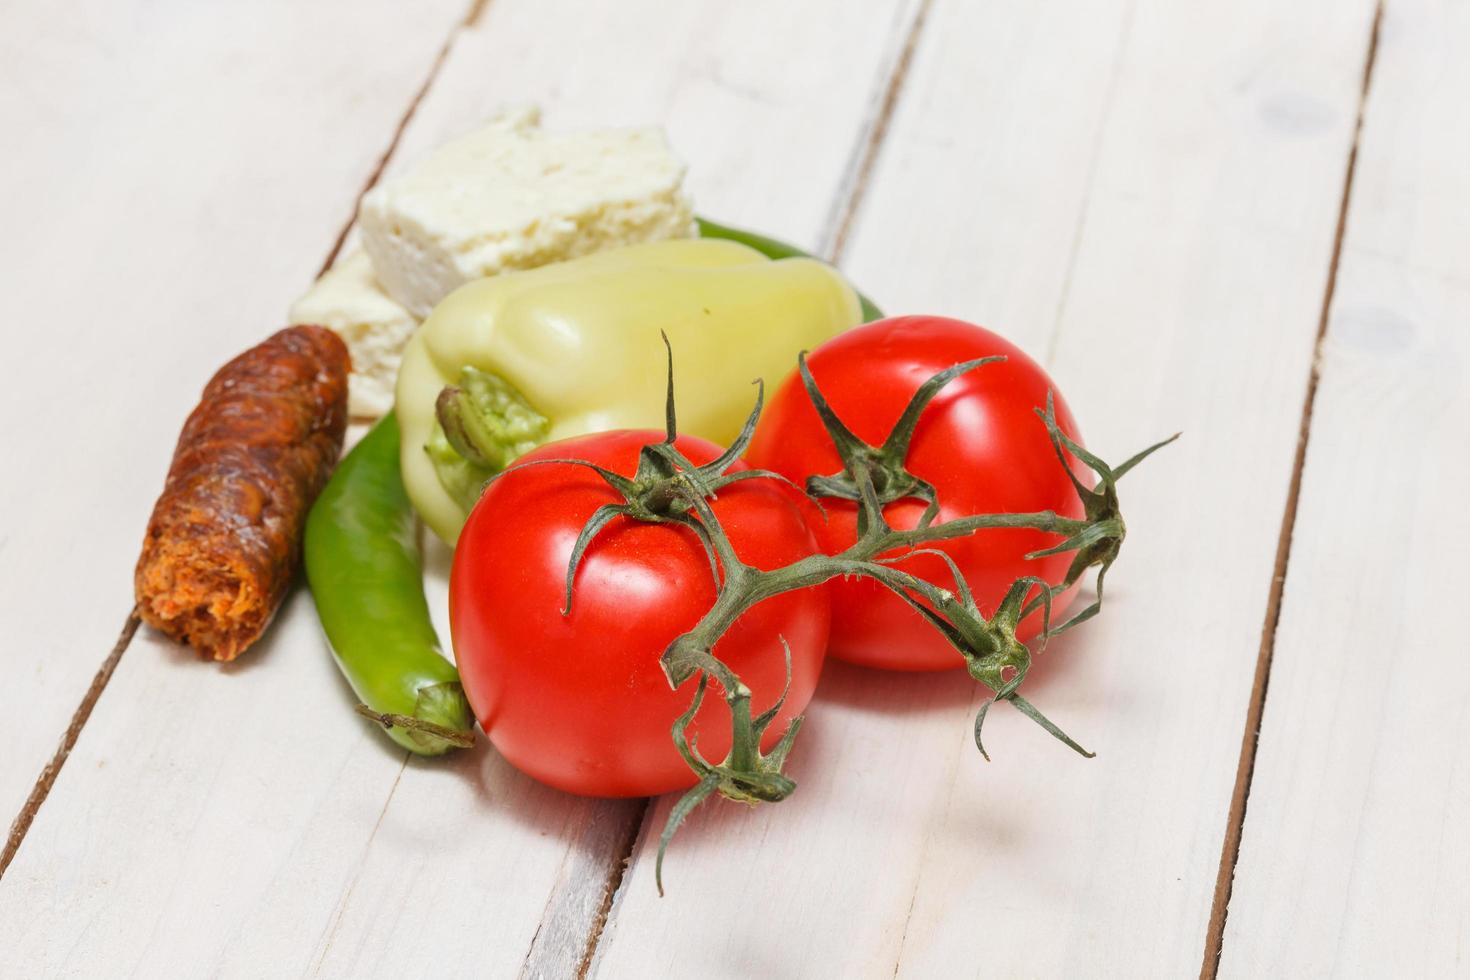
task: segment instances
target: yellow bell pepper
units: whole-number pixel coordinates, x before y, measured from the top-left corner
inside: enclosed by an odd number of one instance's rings
[[[754,378],[776,382],[794,368],[796,355],[861,322],[859,297],[834,268],[810,258],[771,259],[751,248],[729,240],[689,239],[637,245],[466,284],[441,302],[409,341],[399,373],[395,399],[402,433],[401,463],[405,488],[423,520],[446,542],[453,544],[486,479],[523,453],[544,442],[614,428],[661,428],[664,424],[666,356],[659,334],[663,330],[672,345],[681,431],[727,445],[737,434],[752,405]]]

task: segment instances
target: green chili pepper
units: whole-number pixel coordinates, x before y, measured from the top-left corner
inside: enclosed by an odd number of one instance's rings
[[[453,665],[443,656],[425,597],[416,522],[399,471],[399,427],[393,412],[381,419],[340,464],[308,515],[304,546],[306,574],[320,618],[339,667],[362,702],[359,712],[381,723],[396,743],[420,755],[437,755],[474,744],[473,716]]]
[[[803,250],[787,243],[748,231],[732,228],[701,218],[696,218],[700,237],[731,240],[755,249],[773,260],[794,257],[814,257]],[[863,293],[858,291],[857,295],[861,305],[863,322],[872,322],[884,318],[885,314],[876,304]]]

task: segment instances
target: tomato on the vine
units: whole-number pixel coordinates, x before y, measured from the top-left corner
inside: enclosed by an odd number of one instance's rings
[[[838,336],[808,355],[808,367],[827,402],[852,433],[873,446],[882,444],[916,390],[932,376],[960,362],[1000,354],[1007,360],[984,365],[951,380],[925,409],[911,440],[906,469],[935,487],[940,505],[936,523],[981,513],[1054,511],[1065,517],[1082,518],[1084,509],[1034,410],[1044,407],[1052,382],[1037,362],[1002,337],[968,322],[933,316],[905,316],[873,322]],[[860,664],[898,670],[935,670],[963,666],[962,657],[905,602],[868,578],[832,581],[831,655]],[[752,466],[775,471],[800,484],[809,476],[835,474],[843,465],[798,375],[788,377],[767,407],[746,457]],[[1015,579],[1034,575],[1055,583],[1065,576],[1071,553],[1027,560],[1025,554],[1058,544],[1060,537],[1029,529],[988,530],[930,546],[948,553],[966,578],[982,611],[989,615]],[[858,507],[850,501],[823,498],[827,519],[814,527],[823,552],[835,554],[855,542]],[[954,588],[954,579],[941,557],[917,554],[899,567],[945,588]],[[914,528],[926,506],[920,500],[902,499],[887,504],[884,513],[889,525],[902,529]],[[1075,422],[1059,392],[1054,395],[1059,428],[1080,443]],[[1021,624],[1021,639],[1037,634],[1041,624],[1039,610]],[[1073,459],[1073,470],[1086,486],[1094,477]],[[1072,594],[1057,596],[1052,612],[1058,614]]]
[[[690,787],[697,779],[672,743],[671,725],[690,704],[694,685],[672,690],[658,660],[672,640],[691,629],[716,601],[711,562],[693,529],[617,516],[592,540],[576,572],[570,615],[563,614],[567,568],[575,540],[598,508],[624,499],[587,467],[558,463],[524,466],[539,460],[575,458],[633,477],[641,447],[663,437],[652,431],[614,431],[549,443],[528,454],[490,485],[470,515],[457,544],[450,584],[451,631],[463,687],[482,727],[499,752],[521,771],[563,790],[594,796],[644,796]],[[762,750],[770,749],[812,698],[828,636],[829,606],[825,589],[811,588],[776,596],[748,609],[713,650],[751,689],[756,713],[774,705],[788,679],[781,639],[790,646],[790,688],[785,704],[763,737]],[[764,570],[786,565],[817,551],[795,493],[772,479],[746,479],[721,488],[711,506],[741,561]],[[707,697],[688,730],[705,757],[719,761],[731,745],[730,716],[722,697]],[[674,445],[698,466],[719,457],[721,448],[700,438],[679,437]]]

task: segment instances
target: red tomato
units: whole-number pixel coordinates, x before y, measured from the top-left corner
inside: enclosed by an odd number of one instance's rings
[[[932,376],[958,363],[990,355],[1006,355],[1007,361],[981,366],[951,381],[928,406],[911,441],[908,470],[936,487],[941,508],[936,522],[982,513],[1051,510],[1068,517],[1082,518],[1083,508],[1050,444],[1045,427],[1032,409],[1044,406],[1052,383],[1039,364],[999,335],[964,321],[932,316],[906,316],[869,323],[832,339],[807,357],[810,370],[829,404],[855,435],[875,446],[883,442],[915,391]],[[830,654],[858,664],[901,670],[935,670],[963,666],[963,658],[904,601],[866,578],[831,582],[832,610]],[[754,466],[776,471],[800,484],[809,476],[839,473],[842,464],[797,375],[793,372],[767,406],[746,459]],[[989,615],[1015,579],[1032,574],[1053,582],[1063,579],[1071,554],[1026,561],[1024,554],[1059,543],[1060,537],[1028,529],[984,530],[972,536],[934,545],[948,553],[964,574],[982,611]],[[856,533],[856,504],[824,498],[828,521],[814,524],[822,550],[833,554],[853,544]],[[953,588],[953,577],[939,557],[920,555],[899,566],[942,587]],[[885,507],[886,519],[895,528],[912,529],[926,506],[917,500],[897,500]],[[1063,431],[1080,442],[1072,415],[1058,392],[1055,396],[1056,416]],[[1039,612],[1021,624],[1021,639],[1040,631]],[[1093,477],[1075,461],[1074,472],[1089,486]],[[1058,615],[1071,594],[1059,597],[1052,611]]]
[[[566,791],[595,796],[646,796],[687,788],[697,780],[672,743],[670,726],[692,701],[694,683],[672,691],[657,661],[670,642],[693,627],[714,603],[716,591],[706,553],[689,528],[617,518],[589,545],[576,575],[571,615],[562,616],[569,553],[581,530],[598,506],[623,502],[620,495],[585,467],[552,464],[511,471],[491,485],[467,520],[456,549],[449,588],[452,640],[465,692],[485,732],[501,754],[522,772]],[[780,637],[791,647],[791,689],[780,715],[767,731],[762,749],[769,750],[808,703],[816,684],[828,635],[829,605],[824,589],[809,589],[769,599],[746,612],[713,651],[752,689],[755,713],[775,703],[787,678]],[[741,560],[762,569],[778,568],[815,552],[815,541],[792,492],[771,480],[746,480],[722,488],[712,506]],[[633,477],[642,445],[663,438],[657,431],[617,431],[570,439],[541,447],[521,459],[581,458]],[[705,758],[720,762],[731,747],[730,715],[716,684],[689,728]],[[701,438],[680,437],[675,445],[697,466],[716,458],[722,450]]]

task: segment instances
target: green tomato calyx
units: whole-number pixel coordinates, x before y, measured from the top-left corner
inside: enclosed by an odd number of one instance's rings
[[[812,476],[807,481],[806,489],[809,496],[861,501],[864,482],[871,487],[880,506],[906,497],[922,500],[927,505],[918,526],[926,529],[938,514],[939,507],[936,490],[933,485],[909,472],[906,465],[913,434],[926,407],[948,383],[963,374],[987,364],[1005,361],[1005,356],[990,356],[957,364],[930,378],[915,393],[882,445],[873,446],[855,435],[837,415],[823,396],[808,366],[804,351],[798,358],[799,372],[807,393],[843,464],[842,471],[824,476]],[[867,509],[859,511],[859,534],[864,533]]]

